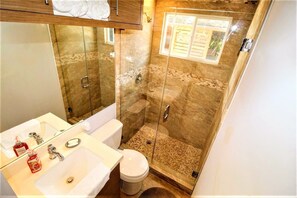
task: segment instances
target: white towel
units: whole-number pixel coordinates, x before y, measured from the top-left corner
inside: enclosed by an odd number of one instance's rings
[[[110,10],[109,5],[106,0],[87,0],[89,9],[87,13],[87,16],[90,18],[97,20],[105,20],[109,17],[110,13]]]
[[[5,156],[10,159],[17,156],[16,155],[14,152],[12,148],[8,149],[3,149],[5,148],[0,147],[0,152],[4,153]]]
[[[82,1],[75,3],[73,6],[71,11],[69,12],[72,16],[77,17],[81,17],[85,15],[86,15],[86,14],[88,11],[88,5],[86,1]]]
[[[67,16],[71,17],[71,16],[75,17],[92,19],[99,20],[107,20],[110,14],[110,7],[107,1],[108,0],[53,0],[53,7],[54,15]]]
[[[40,123],[37,119],[33,119],[16,126],[1,133],[1,146],[5,149],[7,150],[11,148],[15,145],[16,141],[16,136],[18,136],[20,141],[23,141],[29,138],[29,133],[32,132],[37,132],[37,134],[40,130]]]
[[[73,2],[75,1],[65,0],[53,0],[52,3],[53,1],[53,5],[54,11],[62,12],[63,13],[67,13],[71,11],[73,7],[74,3]]]

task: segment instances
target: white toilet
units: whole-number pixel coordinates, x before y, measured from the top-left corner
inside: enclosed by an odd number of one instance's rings
[[[120,163],[120,175],[122,182],[121,189],[124,193],[128,195],[132,195],[137,194],[140,190],[142,186],[143,181],[149,173],[149,167],[148,162],[144,155],[137,151],[129,149],[126,149],[117,151],[121,152],[123,154],[123,158]],[[111,147],[116,150],[117,150],[120,145],[121,141],[123,124],[119,120],[113,119],[98,129],[94,131],[91,135],[100,141]]]

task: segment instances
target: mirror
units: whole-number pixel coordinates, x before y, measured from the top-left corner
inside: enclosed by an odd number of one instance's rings
[[[1,167],[17,158],[13,150],[16,135],[22,142],[26,142],[30,150],[68,129],[74,124],[89,117],[115,102],[115,76],[114,30],[110,28],[102,28],[74,26],[1,22],[1,122],[0,126],[1,130]]]

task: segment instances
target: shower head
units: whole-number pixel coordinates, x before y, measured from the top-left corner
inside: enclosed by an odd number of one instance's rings
[[[152,21],[152,17],[148,16],[146,12],[144,14],[146,15],[147,19],[147,23],[153,22]]]

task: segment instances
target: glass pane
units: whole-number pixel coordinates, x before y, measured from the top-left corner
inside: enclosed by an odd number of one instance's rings
[[[191,52],[191,56],[203,60],[209,60],[208,63],[217,64],[218,62],[224,46],[225,40],[226,35],[229,30],[232,19],[231,17],[221,17],[215,16],[197,15],[198,18],[196,28],[196,33],[193,42]]]
[[[165,39],[164,49],[163,49],[165,54],[168,54],[169,53],[170,41],[171,41],[172,29],[173,29],[171,25],[167,26],[167,29]]]
[[[216,121],[220,108],[222,98],[237,59],[237,53],[246,34],[257,6],[256,4],[238,4],[222,2],[218,4],[198,1],[192,2],[181,2],[158,0],[156,7],[151,7],[147,13],[150,17],[151,10],[155,10],[154,25],[144,20],[142,31],[126,30],[120,32],[121,60],[120,73],[117,80],[120,85],[120,118],[124,125],[123,134],[122,148],[130,148],[142,152],[149,160],[151,168],[172,179],[191,191],[195,185],[200,170],[203,154],[210,134]],[[216,10],[212,10],[216,4]],[[175,3],[178,8],[174,9]]]
[[[109,28],[109,41],[112,43],[114,43],[114,29],[113,28]]]
[[[121,40],[121,53],[121,64],[120,73],[118,80],[120,83],[120,103],[121,121],[123,124],[123,137],[121,147],[135,149],[145,155],[150,163],[152,157],[159,118],[161,109],[162,97],[167,68],[167,55],[159,55],[162,30],[162,23],[160,23],[153,28],[153,24],[143,20],[143,31],[131,30],[126,30],[122,31],[120,36]],[[170,46],[172,30],[170,25],[166,30],[166,40],[166,49],[169,50]],[[145,6],[147,15],[152,16],[154,9],[153,5],[154,1],[151,1],[152,4]],[[153,29],[155,34],[159,35],[157,42],[152,42],[153,34]]]
[[[209,44],[208,50],[207,52],[206,59],[210,60],[217,61],[222,50],[224,41],[225,33],[226,32],[214,31],[213,30]]]
[[[115,102],[115,78],[114,49],[114,45],[105,42],[106,33],[110,33],[109,31],[105,32],[104,28],[86,27],[83,27],[84,38],[86,57],[87,73],[89,81],[90,101],[91,107],[91,111],[87,114],[84,115],[83,120],[94,114],[100,111]]]
[[[176,56],[187,57],[190,46],[191,37],[192,37],[193,26],[181,25],[176,25],[174,29],[171,54],[169,55]]]
[[[159,116],[162,93],[162,89],[166,72],[158,71],[158,75],[151,75],[156,73],[154,65],[154,60],[150,59],[150,53],[159,54],[159,49],[160,43],[152,43],[152,27],[150,23],[144,23],[143,31],[131,30],[121,30],[120,38],[121,38],[121,51],[115,53],[119,53],[121,57],[121,64],[120,73],[118,79],[120,83],[120,119],[123,124],[123,131],[122,148],[127,148],[134,149],[144,154],[150,161],[153,151],[157,124]],[[162,57],[162,66],[166,67],[167,59]]]
[[[208,50],[212,35],[212,31],[208,29],[204,29],[197,27],[195,31],[194,38],[192,43],[192,47],[190,53],[190,57],[196,58],[199,59],[204,59],[207,55]]]
[[[172,34],[172,44],[169,54],[168,67],[162,102],[161,112],[153,156],[152,167],[159,171],[190,189],[194,188],[200,169],[202,155],[205,150],[205,146],[213,125],[216,121],[216,116],[219,111],[223,94],[237,59],[237,53],[240,47],[242,39],[245,37],[256,7],[256,4],[249,14],[243,15],[236,12],[220,12],[205,10],[186,9],[178,8],[175,19],[170,19],[176,23]],[[197,16],[195,30],[191,39],[189,39],[184,22],[185,17],[179,17],[179,15],[186,16]],[[181,47],[182,45],[185,49],[190,46],[188,57],[182,52]],[[164,119],[167,107],[170,107],[168,118]],[[155,20],[160,22],[162,14],[159,14]],[[153,43],[159,41],[157,36],[153,38]],[[163,12],[165,8],[157,7],[156,12],[160,9]],[[153,54],[151,59],[160,58]],[[177,56],[178,53],[185,56]],[[178,51],[176,46],[180,47]]]
[[[61,86],[64,104],[68,122],[75,123],[82,119],[84,115],[90,114],[90,110],[91,106],[89,98],[90,94],[88,88],[83,88],[81,83],[83,77],[84,79],[83,82],[87,84],[87,78],[85,78],[87,75],[86,60],[85,53],[84,36],[83,28],[79,26],[54,25],[50,25],[51,35],[54,48],[54,52]]]

